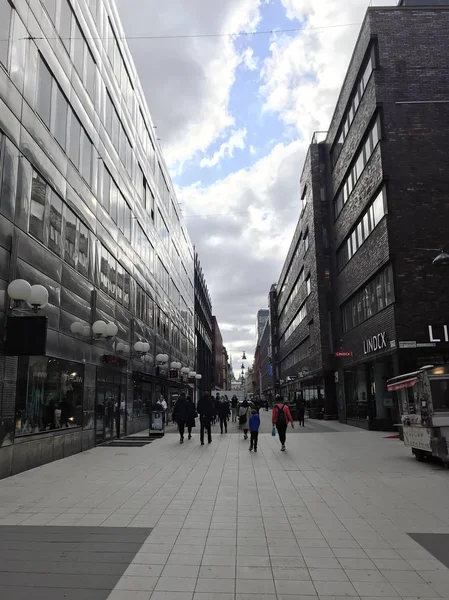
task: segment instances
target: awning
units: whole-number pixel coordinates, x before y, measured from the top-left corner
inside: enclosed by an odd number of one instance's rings
[[[415,378],[409,378],[399,382],[392,383],[387,385],[387,389],[389,392],[396,391],[400,389],[402,389],[411,388],[415,386],[418,381],[418,378],[414,377]]]

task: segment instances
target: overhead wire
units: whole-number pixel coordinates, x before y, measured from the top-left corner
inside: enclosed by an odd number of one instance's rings
[[[287,33],[312,32],[316,31],[356,26],[361,26],[361,21],[357,22],[307,27],[283,28],[279,28],[260,30],[222,33],[218,32],[208,33],[186,34],[141,35],[128,35],[118,36],[120,40],[125,41],[154,40],[171,40],[201,38],[234,38],[264,35],[270,35]],[[20,39],[32,39],[36,40],[47,39],[62,39],[66,40],[79,39],[75,36],[57,36],[52,37],[50,36],[28,36]],[[110,39],[116,39],[112,36],[85,36],[85,39],[106,41]],[[0,39],[1,42],[9,41],[5,39]]]

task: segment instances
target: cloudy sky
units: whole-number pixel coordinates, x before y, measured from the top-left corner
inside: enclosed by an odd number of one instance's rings
[[[199,252],[225,343],[234,358],[234,366],[239,369],[242,350],[252,359],[255,343],[255,322],[257,310],[266,307],[270,285],[277,282],[300,211],[299,180],[306,150],[314,131],[327,129],[365,12],[369,5],[396,5],[395,0],[236,0],[116,0],[127,36],[181,36],[162,39],[129,40],[129,44],[166,159],[169,165],[192,240]],[[277,32],[254,35],[230,35],[269,30]]]

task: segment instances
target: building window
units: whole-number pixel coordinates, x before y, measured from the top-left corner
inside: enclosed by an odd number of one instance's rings
[[[78,255],[78,271],[87,278],[89,269],[89,230],[84,224],[80,222],[79,227],[79,241],[78,246],[79,250]]]
[[[351,195],[352,191],[370,159],[381,137],[380,118],[378,116],[361,145],[360,149],[356,156],[354,163],[341,184],[339,193],[334,200],[334,206],[335,218],[337,218]]]
[[[71,55],[72,61],[77,72],[81,80],[83,80],[84,64],[84,58],[85,44],[84,37],[78,24],[75,19],[74,25],[74,29],[72,39],[72,50]]]
[[[168,249],[170,241],[169,231],[167,227],[164,219],[159,209],[157,215],[156,227],[159,235],[165,247]]]
[[[348,236],[340,247],[337,252],[337,261],[339,270],[341,271],[358,250],[364,242],[370,235],[387,213],[387,201],[385,188],[384,186],[371,202],[365,212],[355,225],[353,230]]]
[[[29,226],[29,232],[40,241],[44,243],[44,232],[45,210],[47,193],[48,189],[47,184],[36,172],[33,172],[32,182],[31,197],[30,219]]]
[[[77,249],[76,245],[77,241],[77,219],[74,213],[65,205],[64,206],[64,260],[69,264],[75,268],[77,267]]]
[[[84,365],[48,357],[19,357],[17,387],[20,392],[16,396],[15,434],[19,436],[63,429],[69,430],[75,427],[82,427],[83,420]]]
[[[10,32],[11,21],[12,11],[12,7],[8,0],[0,0],[0,63],[6,68],[8,68],[8,58],[9,50]]]
[[[308,296],[311,292],[311,279],[310,275],[309,275],[306,280],[306,295]]]
[[[60,0],[60,18],[58,28],[58,32],[62,42],[66,49],[70,55],[70,46],[72,26],[72,19],[73,17],[71,8],[67,0]]]
[[[49,236],[48,243],[48,248],[60,256],[61,253],[62,219],[63,203],[61,199],[51,190],[50,211]]]
[[[80,163],[79,170],[82,176],[88,185],[91,186],[92,180],[92,172],[93,150],[93,145],[91,141],[83,129],[81,135],[81,142],[82,154]]]
[[[306,253],[309,247],[309,235],[308,231],[307,231],[304,236],[303,243],[304,249],[304,253]]]
[[[392,265],[389,265],[383,269],[373,278],[349,300],[341,307],[343,330],[347,332],[370,318],[394,302],[393,270]]]
[[[86,89],[91,99],[95,101],[96,79],[96,65],[92,54],[90,50],[86,44],[86,61],[85,74],[84,78]]]
[[[58,143],[64,150],[66,149],[67,133],[68,111],[68,102],[57,85],[56,88],[56,104],[54,112],[54,122],[51,128]]]
[[[69,141],[69,157],[72,162],[77,169],[79,169],[81,144],[81,137],[82,127],[80,122],[76,116],[72,111],[71,114]]]
[[[37,113],[50,130],[51,116],[52,85],[52,76],[48,68],[42,59],[40,59],[39,63],[37,97]]]
[[[337,138],[337,141],[334,145],[331,151],[331,157],[332,167],[334,167],[337,161],[343,146],[345,140],[347,136],[358,109],[359,105],[367,87],[369,80],[374,69],[374,61],[371,48],[369,57],[365,67],[359,78],[358,83],[348,103],[348,106],[342,121],[341,131]]]
[[[281,344],[285,343],[289,338],[293,334],[300,324],[307,316],[307,307],[305,302],[301,307],[291,323],[290,324],[287,329],[284,333],[281,338]]]

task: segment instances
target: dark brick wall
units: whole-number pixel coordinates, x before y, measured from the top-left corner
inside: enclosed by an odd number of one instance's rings
[[[329,290],[329,256],[327,222],[328,205],[325,201],[325,175],[321,158],[322,146],[318,144],[311,144],[301,177],[300,188],[302,194],[307,186],[306,196],[307,202],[301,215],[283,271],[284,275],[289,260],[293,253],[300,235],[308,231],[309,247],[306,253],[301,253],[293,262],[292,275],[279,303],[278,314],[280,315],[299,274],[303,267],[306,279],[310,274],[311,292],[306,300],[307,316],[288,340],[279,347],[278,361],[281,361],[293,351],[308,337],[308,357],[281,373],[281,378],[285,380],[288,375],[296,375],[304,367],[308,368],[311,376],[322,371],[327,366],[329,352],[327,295]],[[288,309],[286,322],[289,323],[296,314],[306,298],[306,287],[304,283],[299,293]],[[284,333],[280,329],[279,338]],[[281,275],[280,285],[283,279]]]
[[[431,261],[437,253],[422,251],[418,248],[437,248],[449,243],[449,172],[447,168],[449,145],[447,126],[449,119],[449,57],[446,50],[449,25],[449,9],[378,11],[373,12],[372,22],[378,33],[381,68],[376,79],[378,100],[383,105],[385,138],[382,150],[383,169],[388,178],[388,191],[389,209],[388,223],[391,254],[395,257],[396,309],[397,340],[428,341],[428,324],[440,326],[449,322],[447,291],[449,287],[449,271],[439,272],[432,268]],[[409,104],[410,101],[424,101],[424,104]]]

